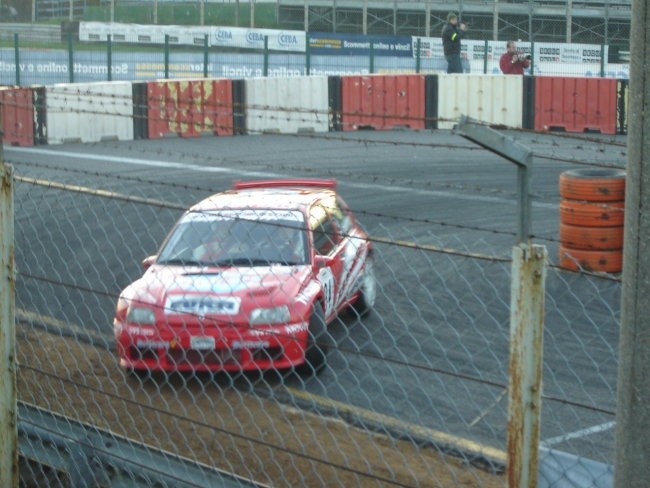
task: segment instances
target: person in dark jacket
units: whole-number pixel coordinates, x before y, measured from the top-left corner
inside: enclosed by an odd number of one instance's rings
[[[459,24],[457,15],[451,12],[447,16],[447,22],[442,31],[442,38],[444,55],[448,65],[447,73],[463,73],[460,56],[461,48],[461,40],[467,28],[463,22]]]
[[[530,57],[522,53],[517,52],[515,41],[512,40],[507,42],[506,52],[500,57],[500,68],[503,74],[512,74],[523,75],[526,68],[530,67],[531,62]]]

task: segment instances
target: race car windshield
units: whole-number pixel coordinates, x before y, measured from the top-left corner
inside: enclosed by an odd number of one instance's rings
[[[307,262],[306,230],[301,214],[295,212],[277,211],[277,215],[262,211],[237,213],[229,212],[196,213],[192,212],[186,214],[176,226],[160,253],[157,262],[161,264],[193,266],[261,266],[274,264],[289,265],[301,265]],[[280,216],[286,218],[272,218]]]

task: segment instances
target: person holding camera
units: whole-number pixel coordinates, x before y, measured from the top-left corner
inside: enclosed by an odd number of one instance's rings
[[[442,39],[445,58],[448,64],[447,73],[463,73],[460,54],[461,52],[461,40],[467,28],[466,24],[461,22],[459,25],[457,14],[450,12],[447,16],[447,22],[442,31]]]
[[[503,74],[510,74],[523,75],[526,68],[530,67],[531,61],[531,56],[526,54],[517,52],[515,41],[511,40],[507,42],[506,51],[501,57],[499,62],[500,68]]]

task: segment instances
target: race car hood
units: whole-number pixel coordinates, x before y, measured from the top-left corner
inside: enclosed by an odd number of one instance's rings
[[[247,317],[251,310],[255,308],[276,307],[294,302],[313,276],[311,266],[278,266],[225,268],[211,268],[153,265],[143,276],[124,291],[123,296],[128,300],[153,305],[158,311],[166,316],[197,315],[201,317],[216,316],[227,317],[235,322],[238,316]]]

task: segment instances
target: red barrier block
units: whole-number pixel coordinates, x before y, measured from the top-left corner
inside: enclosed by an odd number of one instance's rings
[[[366,76],[341,76],[341,121],[342,129],[346,131],[355,130],[360,128],[389,129],[400,127],[408,127],[414,129],[423,129],[425,125],[425,77],[421,75],[370,75]]]
[[[534,128],[538,130],[547,130],[560,129],[570,132],[598,131],[604,134],[616,134],[617,79],[603,78],[551,77],[541,76],[535,78],[535,115]]]
[[[147,107],[148,135],[149,139],[160,138],[170,134],[175,134],[182,137],[196,137],[202,134],[207,133],[218,135],[233,135],[233,127],[232,81],[227,79],[219,80],[168,80],[147,83]]]
[[[34,146],[34,112],[33,93],[30,88],[12,88],[8,87],[0,89],[0,103],[2,106],[2,125],[4,133],[3,138],[3,142],[11,145],[26,146]]]

